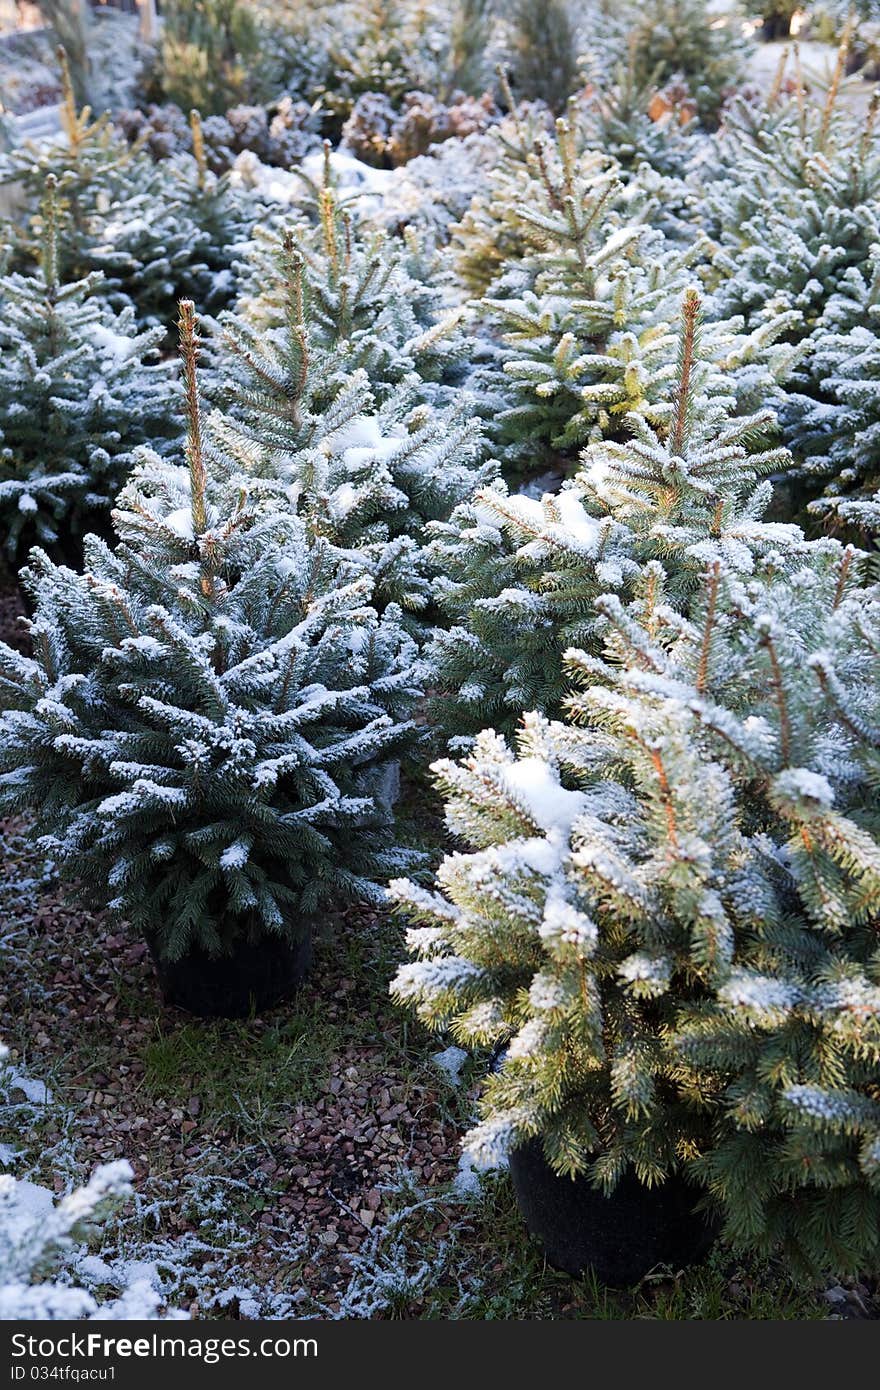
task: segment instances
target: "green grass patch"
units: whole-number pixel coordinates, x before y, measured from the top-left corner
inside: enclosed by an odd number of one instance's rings
[[[155,1036],[146,1044],[143,1054],[145,1090],[173,1104],[186,1102],[194,1095],[200,1100],[200,1124],[227,1123],[269,1125],[280,1109],[287,1109],[299,1100],[312,1101],[324,1086],[342,1037],[339,1026],[322,1017],[318,1002],[305,998],[269,1025],[261,1021],[219,1022],[200,1020],[176,1024],[157,1021]]]

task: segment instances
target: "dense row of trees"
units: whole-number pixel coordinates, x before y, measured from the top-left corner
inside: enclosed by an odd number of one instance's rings
[[[391,896],[411,921],[394,995],[467,1046],[503,1049],[467,1144],[487,1163],[538,1137],[551,1167],[611,1190],[628,1169],[649,1185],[684,1174],[740,1247],[785,1247],[799,1266],[856,1270],[876,1260],[880,1243],[880,956],[878,592],[877,107],[856,116],[838,100],[851,33],[826,94],[781,67],[768,98],[733,97],[740,43],[689,0],[662,2],[629,24],[627,48],[611,18],[603,74],[555,114],[501,82],[482,184],[445,247],[383,233],[334,186],[332,159],[290,217],[208,165],[200,116],[191,116],[190,150],[161,159],[78,107],[72,78],[65,88],[64,140],[4,155],[0,176],[19,185],[23,202],[0,286],[0,516],[30,604],[31,653],[0,646],[0,807],[32,815],[71,884],[141,929],[162,968],[293,946],[327,907]],[[456,847],[436,870],[401,831],[408,793],[430,760]],[[473,5],[458,39],[462,55],[486,16]],[[350,96],[374,68],[354,53]],[[168,336],[178,302],[179,369]]]

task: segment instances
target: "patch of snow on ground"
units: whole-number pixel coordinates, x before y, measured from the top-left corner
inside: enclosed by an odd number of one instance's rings
[[[482,1189],[481,1177],[474,1165],[472,1156],[468,1153],[462,1153],[459,1160],[458,1168],[453,1185],[456,1192],[460,1195],[467,1198],[477,1198],[481,1195]]]
[[[307,200],[309,183],[320,188],[324,182],[325,157],[322,150],[307,156],[296,169],[287,170],[264,165],[252,151],[245,151],[237,156],[230,174],[231,187],[251,192],[266,202],[288,207],[297,207]],[[342,152],[333,151],[329,159],[331,180],[345,199],[356,198],[360,210],[380,210],[394,172],[375,169]]]
[[[393,171],[381,170],[365,164],[350,154],[338,150],[330,152],[329,161],[331,177],[340,189],[354,189],[382,197],[395,184]],[[318,150],[304,158],[301,165],[303,173],[316,184],[323,181],[325,162],[324,151]]]
[[[45,1083],[26,1076],[14,1067],[9,1065],[3,1078],[6,1087],[11,1091],[20,1091],[31,1105],[40,1106],[51,1103],[52,1095]]]
[[[461,1071],[464,1063],[467,1059],[468,1055],[466,1051],[456,1046],[451,1046],[431,1056],[431,1060],[438,1069],[444,1073],[453,1086],[459,1086],[461,1079]]]

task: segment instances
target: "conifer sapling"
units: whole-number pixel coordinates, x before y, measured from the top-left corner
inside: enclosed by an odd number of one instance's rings
[[[583,453],[581,470],[555,494],[510,493],[502,483],[482,489],[445,524],[432,524],[429,560],[436,574],[433,591],[449,626],[436,632],[430,650],[438,675],[437,719],[457,739],[488,725],[510,732],[526,709],[557,715],[566,689],[559,660],[570,644],[594,650],[597,639],[593,599],[611,589],[628,596],[644,584],[644,565],[653,559],[661,564],[669,590],[684,609],[708,558],[719,558],[739,572],[788,567],[804,542],[796,527],[763,521],[772,490],[765,476],[786,466],[787,454],[771,446],[776,420],[769,409],[738,413],[734,372],[715,367],[711,330],[708,353],[702,332],[700,296],[692,289],[683,298],[677,339],[667,349],[669,364],[650,421],[637,411],[625,417],[629,439],[596,442]]]
[[[66,284],[59,275],[56,179],[49,175],[42,211],[42,234],[39,266],[32,274],[11,274],[0,279],[0,504],[6,554],[14,562],[33,541],[71,555],[85,519],[107,509],[132,463],[132,449],[150,439],[157,449],[168,449],[177,433],[170,407],[176,389],[170,367],[157,360],[163,330],[137,331],[131,306],[118,315],[99,297],[100,272]]]
[[[560,1174],[583,1175],[608,1194],[628,1170],[650,1187],[679,1172],[704,1191],[736,1245],[767,1252],[781,1245],[800,1268],[872,1268],[880,1249],[880,1110],[876,1100],[880,1006],[876,929],[880,916],[880,832],[874,792],[880,755],[877,654],[878,595],[860,587],[853,553],[821,541],[788,576],[738,577],[719,559],[710,563],[689,621],[667,600],[658,563],[641,598],[627,608],[613,594],[596,602],[608,638],[602,659],[573,650],[567,654],[568,675],[577,685],[563,723],[528,714],[513,750],[493,730],[485,730],[463,763],[437,762],[434,771],[447,803],[447,824],[465,847],[443,859],[434,892],[412,882],[394,882],[390,894],[414,922],[407,939],[413,961],[399,970],[392,992],[433,1028],[447,1028],[465,1046],[504,1045],[503,1063],[485,1082],[480,1119],[465,1141],[476,1161],[492,1166],[523,1142],[540,1137],[548,1163]]]
[[[122,493],[113,519],[120,541],[113,551],[94,536],[86,541],[84,575],[57,566],[37,550],[25,577],[34,605],[32,659],[0,646],[2,717],[0,799],[5,808],[30,808],[56,860],[91,899],[128,918],[144,935],[158,959],[171,962],[193,952],[216,957],[270,937],[294,942],[320,908],[379,893],[374,881],[409,856],[394,847],[391,825],[395,756],[411,735],[406,716],[419,687],[414,647],[390,604],[381,619],[370,605],[372,582],[363,569],[314,536],[293,513],[260,513],[239,483],[227,484],[203,438],[196,379],[196,337],[192,303],[181,304],[181,326],[188,427],[185,468],[149,453]]]

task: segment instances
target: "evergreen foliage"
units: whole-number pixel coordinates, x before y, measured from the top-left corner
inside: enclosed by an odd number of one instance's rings
[[[489,134],[493,157],[488,161],[486,183],[473,198],[459,225],[452,228],[451,241],[456,279],[466,293],[476,296],[484,295],[507,261],[514,259],[527,244],[513,211],[523,192],[529,156],[540,142],[551,134],[553,128],[550,113],[540,105],[516,103],[503,69],[499,73],[509,114]]]
[[[711,129],[717,125],[724,102],[734,91],[743,73],[747,46],[742,36],[740,18],[735,6],[726,14],[710,14],[703,0],[646,0],[627,7],[617,15],[619,25],[628,20],[631,25],[625,40],[636,81],[641,85],[666,86],[670,81],[683,82],[694,100],[701,122]]]
[[[880,830],[874,793],[880,756],[876,634],[878,596],[858,587],[853,554],[828,541],[815,544],[793,573],[740,580],[721,559],[711,560],[689,620],[668,602],[657,563],[648,566],[656,581],[629,609],[614,594],[596,601],[608,633],[604,659],[571,649],[565,663],[577,687],[563,724],[527,715],[514,752],[492,729],[481,734],[469,759],[434,765],[450,828],[467,847],[442,861],[434,893],[410,882],[394,882],[391,895],[416,923],[407,936],[413,962],[400,968],[392,990],[428,1023],[470,1046],[505,1045],[501,1067],[484,1084],[480,1121],[465,1140],[474,1159],[492,1166],[524,1139],[541,1135],[548,1160],[559,1173],[585,1173],[608,1192],[630,1168],[649,1186],[677,1170],[704,1186],[734,1245],[768,1251],[782,1245],[799,1268],[872,1268],[880,1249],[877,1160],[880,1120],[875,1094],[880,1003],[876,932],[880,907]]]
[[[802,473],[810,479],[817,474],[824,482],[823,495],[809,503],[807,513],[862,537],[880,537],[880,341],[877,336],[880,319],[880,240],[871,247],[866,263],[844,277],[842,287],[830,301],[824,317],[825,329],[815,335],[811,358],[812,375],[819,385],[823,398],[793,396],[790,410],[792,446],[800,453]],[[835,322],[845,327],[834,329]]]
[[[580,115],[582,137],[589,148],[605,152],[616,160],[622,178],[648,167],[668,180],[683,179],[695,159],[704,149],[705,139],[699,131],[695,104],[684,85],[670,85],[660,91],[651,81],[645,83],[637,80],[634,61],[631,55],[630,60],[618,66],[610,83],[600,80],[587,91]],[[664,196],[672,196],[670,185],[664,192]]]
[[[294,508],[314,533],[355,554],[374,576],[377,602],[396,601],[410,613],[424,609],[430,597],[421,544],[425,522],[448,518],[456,505],[494,475],[494,465],[484,463],[480,423],[470,415],[467,402],[439,410],[428,404],[420,377],[400,370],[418,359],[411,341],[399,342],[412,323],[395,292],[392,275],[360,298],[357,287],[371,280],[378,262],[346,269],[349,243],[342,239],[318,267],[298,250],[293,232],[287,232],[273,255],[274,280],[264,302],[277,327],[252,327],[245,316],[228,315],[223,321],[224,353],[215,374],[223,384],[218,397],[225,409],[211,415],[210,430],[249,488],[272,508]],[[400,383],[393,392],[381,379],[397,375]],[[432,339],[431,329],[416,339]]]
[[[480,304],[487,328],[500,342],[477,377],[487,396],[498,445],[507,464],[535,471],[607,432],[616,418],[649,403],[655,368],[668,358],[668,325],[676,302],[688,282],[691,254],[667,245],[662,235],[623,215],[624,189],[602,154],[578,154],[572,125],[559,121],[554,143],[519,123],[520,151],[500,172],[482,220],[475,208],[458,235],[468,257],[492,266],[483,249],[487,232],[502,252],[499,267]]]
[[[542,101],[555,113],[563,111],[569,98],[579,85],[578,77],[576,35],[567,0],[515,0],[510,12],[510,23],[512,31],[511,79],[518,98],[528,101]]]
[[[467,93],[475,95],[484,91],[488,85],[488,79],[486,55],[491,36],[494,5],[494,0],[457,0],[452,15],[450,38],[448,93],[462,90]]]
[[[260,516],[243,489],[214,480],[203,446],[196,383],[192,304],[180,308],[188,419],[187,467],[149,456],[122,492],[114,519],[120,541],[114,550],[89,537],[83,576],[55,566],[38,550],[25,577],[34,606],[32,659],[0,647],[3,705],[0,798],[7,809],[30,809],[57,862],[90,898],[129,918],[165,960],[179,959],[193,945],[215,956],[269,932],[295,939],[318,910],[364,894],[376,898],[375,881],[409,856],[392,844],[390,824],[394,758],[411,734],[406,716],[419,689],[414,647],[391,606],[380,619],[370,604],[372,585],[363,568],[318,539],[291,513]]]
[[[359,223],[327,180],[317,192],[316,226],[303,221],[282,227],[258,226],[245,260],[237,314],[253,331],[274,333],[283,328],[288,310],[292,255],[301,267],[302,289],[311,345],[332,357],[335,372],[364,370],[379,400],[415,373],[423,382],[460,383],[470,346],[460,326],[461,310],[446,304],[438,267],[422,250],[414,235],[396,239]],[[425,390],[425,398],[437,399],[447,393]]]
[[[587,150],[580,153],[574,124],[559,120],[553,143],[518,118],[516,126],[519,150],[500,171],[482,216],[475,207],[458,234],[468,259],[492,263],[484,247],[488,236],[504,254],[480,305],[490,340],[475,381],[486,395],[485,412],[492,420],[492,438],[511,474],[539,475],[548,466],[565,468],[583,444],[620,434],[624,417],[635,412],[653,422],[657,405],[662,406],[674,365],[674,322],[677,306],[706,247],[699,239],[686,248],[670,242],[633,204],[633,187],[625,187],[603,154]],[[760,407],[775,396],[777,379],[787,370],[792,353],[774,342],[790,326],[787,316],[774,313],[750,341],[739,334],[741,320],[712,327],[706,337],[717,336],[717,357],[728,365],[744,410]]]
[[[92,74],[89,47],[92,27],[91,8],[87,0],[40,0],[40,12],[50,26],[63,50],[72,85],[80,105],[85,106],[91,99]]]
[[[131,195],[114,207],[97,224],[98,242],[84,248],[86,261],[105,269],[109,284],[132,300],[142,321],[171,327],[179,297],[192,297],[204,311],[219,312],[233,300],[237,282],[237,263],[259,208],[247,205],[246,199],[231,187],[228,175],[217,176],[206,169],[204,159],[184,157],[155,166],[160,173],[146,193]]]
[[[792,1270],[863,1274],[880,1262],[880,587],[880,148],[869,18],[879,0],[829,0],[810,20],[841,39],[828,81],[787,48],[768,88],[764,63],[749,64],[743,14],[702,0],[443,0],[320,0],[296,8],[265,0],[167,0],[161,33],[137,78],[111,34],[103,85],[139,109],[93,118],[83,29],[60,30],[86,8],[52,0],[61,39],[61,136],[16,145],[17,118],[0,123],[0,530],[27,597],[19,651],[0,643],[0,815],[18,816],[87,907],[127,919],[144,937],[163,977],[297,957],[315,918],[354,902],[397,906],[412,922],[392,994],[463,1047],[494,1050],[466,1153],[492,1167],[521,1144],[604,1191],[683,1178],[736,1251],[784,1252]],[[21,1185],[0,1181],[0,1314],[131,1316],[158,1308],[147,1289],[102,1308],[81,1289],[33,1282],[81,1233],[73,1217],[129,1184],[115,1164],[69,1203],[22,1218]],[[403,760],[430,747],[453,844],[432,885],[394,827]],[[161,354],[179,309],[184,389]],[[434,819],[404,780],[406,816]],[[792,7],[767,0],[767,28]],[[45,37],[15,47],[30,63]],[[13,580],[2,607],[21,610]]]
[[[776,422],[768,410],[739,416],[729,374],[717,370],[701,344],[699,295],[690,290],[683,301],[677,349],[650,422],[635,412],[626,417],[629,439],[600,441],[586,449],[580,471],[560,492],[541,497],[509,493],[503,483],[477,492],[474,502],[461,505],[447,525],[434,525],[430,557],[437,574],[434,593],[449,626],[436,632],[430,651],[438,673],[437,714],[449,735],[470,735],[487,724],[510,731],[526,709],[558,713],[565,686],[559,659],[569,645],[594,647],[597,628],[594,599],[611,588],[624,595],[645,584],[651,561],[662,565],[671,595],[685,608],[710,553],[738,572],[787,566],[802,544],[797,528],[761,521],[772,491],[766,475],[785,467],[785,451],[768,447]]]
[[[42,216],[42,246],[39,268],[30,275],[16,273],[0,278],[0,514],[7,558],[14,563],[33,541],[70,556],[85,521],[107,509],[132,463],[132,449],[150,440],[156,449],[169,448],[176,432],[168,420],[175,386],[168,366],[157,361],[162,329],[138,332],[131,307],[117,315],[98,296],[100,272],[65,284],[59,274],[59,236],[55,182],[50,176]]]
[[[342,36],[338,29],[329,37],[327,83],[320,91],[322,105],[338,129],[347,118],[358,99],[363,93],[381,93],[398,105],[409,91],[439,90],[448,71],[448,44],[443,42],[428,6],[403,4],[400,0],[368,0],[358,5],[356,14],[347,13]]]
[[[181,158],[164,165],[170,176],[169,198],[196,229],[203,246],[202,256],[208,272],[204,285],[199,285],[203,303],[216,311],[230,302],[237,287],[238,259],[245,251],[260,208],[247,205],[248,201],[232,184],[228,174],[216,174],[208,166],[201,116],[197,109],[191,109],[189,119],[193,145],[193,159]]]
[[[32,216],[38,213],[48,176],[54,176],[69,212],[71,228],[81,234],[95,204],[113,201],[126,179],[129,167],[137,154],[136,146],[131,148],[116,135],[109,112],[103,113],[93,120],[91,107],[78,104],[65,50],[59,46],[56,55],[59,63],[62,94],[60,138],[41,142],[28,140],[5,151],[0,158],[0,184],[17,186],[24,197],[27,211]]]
[[[207,171],[197,114],[192,117],[197,154],[155,163],[137,142],[130,146],[106,113],[93,123],[89,109],[77,109],[66,67],[62,65],[65,95],[61,138],[45,143],[26,143],[0,156],[0,182],[19,185],[24,203],[20,220],[8,228],[14,251],[14,267],[25,271],[34,263],[41,233],[40,209],[48,176],[56,178],[58,192],[60,274],[75,279],[98,269],[104,273],[99,292],[118,311],[132,301],[141,326],[172,325],[179,297],[190,296],[203,308],[218,311],[231,301],[236,286],[232,270],[240,246],[256,218],[258,207],[248,207],[226,178]]]
[[[165,0],[157,69],[153,76],[165,99],[176,103],[185,110],[198,106],[206,115],[222,114],[230,107],[260,95],[254,88],[254,75],[263,65],[262,34],[252,7],[237,0]]]
[[[860,515],[858,493],[870,495],[876,486],[870,439],[870,384],[853,386],[852,374],[862,372],[872,351],[862,331],[870,333],[876,289],[876,247],[880,242],[877,201],[880,184],[880,151],[876,131],[879,100],[873,99],[867,116],[857,118],[840,109],[837,98],[850,40],[846,31],[829,91],[820,102],[808,99],[797,67],[794,92],[787,98],[782,86],[783,68],[763,109],[740,100],[732,109],[723,147],[726,175],[706,188],[705,213],[720,243],[713,261],[716,311],[743,313],[749,326],[767,322],[780,311],[790,317],[785,338],[798,347],[798,360],[779,406],[783,430],[795,453],[796,503],[803,516],[836,514],[839,498],[856,497],[856,511],[849,518],[845,506],[840,519],[870,521],[870,510]],[[809,506],[824,491],[830,500]]]

